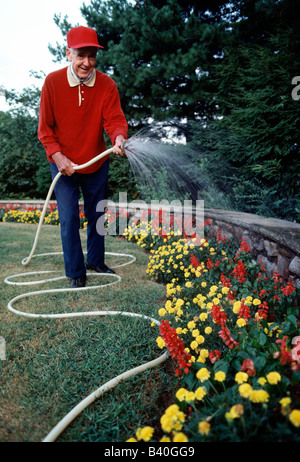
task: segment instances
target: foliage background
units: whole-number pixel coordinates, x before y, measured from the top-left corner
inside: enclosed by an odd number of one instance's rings
[[[111,76],[117,82],[123,107],[129,124],[129,136],[150,125],[174,126],[177,134],[186,136],[186,147],[193,148],[195,166],[199,175],[209,177],[219,191],[227,196],[227,208],[297,221],[300,214],[299,181],[299,100],[292,98],[292,79],[299,74],[300,19],[297,10],[299,5],[297,0],[235,0],[229,3],[224,1],[138,0],[96,0],[82,5],[81,12],[88,25],[96,29],[105,51],[98,54],[97,68]],[[19,94],[13,91],[6,91],[6,97],[12,108],[8,113],[0,113],[0,195],[4,198],[45,198],[50,182],[50,175],[43,148],[36,137],[38,119],[39,89],[31,86]],[[112,157],[110,173],[111,198],[116,198],[119,191],[127,190],[128,199],[139,197],[139,191],[131,174],[128,163]],[[55,60],[64,64],[66,42],[48,47]],[[58,14],[53,18],[65,37],[71,25],[67,18]],[[208,197],[205,203],[207,207],[219,207],[213,199]]]

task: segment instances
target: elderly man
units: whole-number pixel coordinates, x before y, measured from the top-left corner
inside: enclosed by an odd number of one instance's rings
[[[92,270],[102,273],[114,273],[105,263],[104,236],[97,233],[96,224],[102,212],[96,212],[97,204],[107,198],[109,161],[108,156],[82,170],[75,171],[74,166],[84,164],[106,149],[103,133],[105,129],[114,147],[113,152],[122,156],[121,145],[127,137],[127,123],[121,107],[118,91],[115,83],[110,77],[95,69],[97,51],[103,47],[99,45],[96,30],[81,26],[70,29],[67,35],[67,55],[69,66],[51,73],[46,77],[41,94],[38,136],[45,149],[50,166],[53,179],[59,171],[62,175],[56,184],[55,191],[59,215],[66,276],[71,278],[70,288],[84,287],[86,283],[86,270]],[[78,203],[81,189],[84,201],[84,210],[88,221],[87,234],[87,260],[85,264],[79,231],[80,224]]]

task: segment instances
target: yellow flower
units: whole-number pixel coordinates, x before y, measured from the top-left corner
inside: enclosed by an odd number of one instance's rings
[[[191,329],[195,329],[196,325],[194,321],[189,321],[187,325],[188,329],[193,330]]]
[[[241,396],[245,398],[248,398],[250,395],[252,391],[252,389],[251,385],[247,383],[244,383],[240,385],[238,389]]]
[[[209,326],[207,326],[204,330],[204,331],[206,334],[210,334],[212,332],[212,328]]]
[[[243,405],[239,404],[235,404],[237,405],[232,406],[229,412],[225,414],[225,418],[230,420],[233,419],[240,418],[244,413],[244,409]]]
[[[160,420],[162,429],[167,432],[171,432],[173,430],[180,431],[182,427],[182,423],[185,421],[185,417],[184,413],[180,411],[178,405],[174,404],[167,408],[164,414],[161,418]]]
[[[163,337],[158,337],[156,340],[156,342],[159,348],[161,348],[161,349],[165,347],[165,343],[163,339],[161,338]]]
[[[258,379],[258,383],[263,386],[264,386],[267,381],[265,377],[259,377]]]
[[[210,373],[208,369],[204,367],[203,367],[197,372],[196,376],[202,383],[210,378]]]
[[[210,431],[210,423],[205,421],[202,421],[198,423],[198,430],[200,434],[204,435],[208,435]]]
[[[203,387],[198,387],[195,392],[195,395],[196,399],[200,401],[205,397],[207,393],[205,388]]]
[[[260,300],[256,298],[253,300],[253,305],[257,306],[261,304],[261,300]]]
[[[300,425],[300,410],[296,409],[295,409],[290,413],[289,418],[290,421],[294,426],[299,427]]]
[[[283,397],[279,402],[281,405],[281,411],[282,415],[288,415],[290,411],[290,405],[292,400],[288,397]]]
[[[160,440],[160,442],[171,442],[171,439],[169,437],[165,436],[163,436]]]
[[[127,438],[126,442],[136,442],[138,441],[134,438],[132,437],[128,439]]]
[[[243,327],[247,324],[244,318],[239,318],[236,322],[236,323],[238,326],[239,327]]]
[[[241,302],[240,301],[236,301],[235,303],[234,301],[233,307],[233,309],[232,307],[234,313],[237,314],[239,313],[239,310],[241,306]]]
[[[259,390],[252,390],[249,397],[252,402],[257,403],[263,403],[268,402],[269,398],[269,395],[265,390],[261,389]]]
[[[286,407],[287,406],[292,402],[291,398],[287,397],[283,397],[279,402],[282,406]]]
[[[159,316],[163,316],[167,313],[166,312],[165,308],[160,308],[158,312]]]
[[[189,281],[188,282],[187,281],[185,285],[187,288],[191,288],[192,286],[191,282]]]
[[[192,331],[192,335],[193,337],[197,337],[200,333],[198,329],[193,329]]]
[[[198,344],[200,344],[204,343],[205,339],[202,335],[200,335],[196,337],[196,342],[197,340]]]
[[[205,321],[208,317],[208,314],[206,313],[201,313],[199,317],[201,321]]]
[[[194,351],[198,346],[198,342],[194,340],[194,342],[193,340],[190,344],[190,346]]]
[[[139,442],[141,440],[145,441],[149,441],[152,438],[154,430],[152,427],[148,426],[147,426],[143,428],[138,428],[136,432],[136,436]]]
[[[185,388],[180,388],[176,393],[176,397],[180,402],[184,401],[186,396],[188,392]]]
[[[190,401],[194,401],[195,399],[195,393],[191,391],[187,392],[185,399],[185,401],[189,402]]]
[[[205,358],[209,356],[209,350],[205,349],[201,349],[200,351],[200,355],[203,357],[205,357]]]
[[[173,438],[173,442],[187,442],[189,441],[186,435],[182,432],[177,432],[179,433],[175,433]]]
[[[223,371],[219,371],[215,373],[214,379],[219,382],[223,382],[225,380],[226,376],[226,375]]]
[[[268,373],[266,377],[267,380],[269,384],[276,385],[281,379],[281,375],[278,373],[274,371]]]
[[[249,378],[247,373],[245,372],[240,372],[236,373],[235,377],[235,381],[240,384],[245,383],[243,382],[247,382],[248,378]]]

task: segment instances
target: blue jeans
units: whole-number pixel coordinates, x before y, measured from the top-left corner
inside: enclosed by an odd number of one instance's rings
[[[57,203],[61,232],[61,236],[64,258],[66,276],[72,278],[80,277],[86,274],[84,258],[79,231],[80,227],[79,206],[80,188],[82,192],[84,201],[84,212],[88,221],[87,230],[87,259],[90,264],[97,266],[104,266],[105,259],[104,236],[98,233],[96,227],[98,220],[104,212],[102,206],[100,212],[96,211],[98,202],[107,199],[108,193],[108,181],[109,159],[107,159],[98,171],[90,174],[81,174],[77,171],[71,176],[65,176],[61,175],[56,184],[54,190]],[[57,175],[58,171],[56,164],[50,163],[52,179]]]

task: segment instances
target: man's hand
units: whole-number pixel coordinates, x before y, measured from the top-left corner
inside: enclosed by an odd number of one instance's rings
[[[75,171],[73,167],[74,167],[79,164],[74,164],[70,159],[60,152],[56,152],[56,153],[52,155],[52,159],[53,159],[59,171],[63,175],[71,176]]]
[[[116,138],[114,148],[113,146],[113,151],[114,153],[123,157],[125,156],[124,152],[122,151],[121,147],[124,141],[126,141],[125,137],[122,135],[118,135]]]

